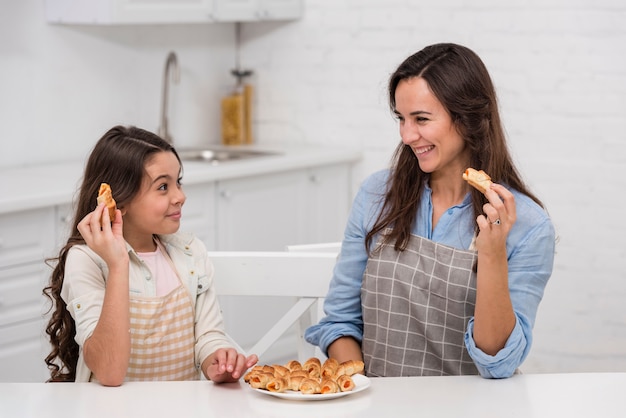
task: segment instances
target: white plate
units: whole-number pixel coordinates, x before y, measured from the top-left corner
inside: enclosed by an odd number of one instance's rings
[[[352,378],[355,385],[354,389],[351,391],[326,394],[304,394],[300,392],[288,390],[282,393],[272,392],[267,390],[251,388],[253,390],[259,393],[284,399],[309,401],[328,400],[337,398],[357,393],[367,389],[370,385],[370,379],[363,375],[359,374],[354,374]]]

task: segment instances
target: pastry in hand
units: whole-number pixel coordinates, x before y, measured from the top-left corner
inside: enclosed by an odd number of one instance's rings
[[[484,194],[491,186],[492,182],[491,177],[482,170],[479,171],[472,168],[467,168],[463,175],[463,179],[467,181],[471,185]]]
[[[109,213],[110,221],[113,222],[115,218],[116,212],[116,203],[112,196],[112,192],[109,184],[105,183],[101,183],[97,197],[97,204],[99,205],[103,202],[107,208]]]

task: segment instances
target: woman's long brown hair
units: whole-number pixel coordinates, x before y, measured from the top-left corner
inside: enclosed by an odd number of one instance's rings
[[[424,78],[433,93],[448,112],[459,133],[470,150],[470,166],[489,173],[494,182],[505,184],[528,196],[543,207],[541,202],[526,186],[513,163],[507,144],[499,113],[496,93],[487,69],[481,59],[471,49],[455,44],[443,43],[429,46],[407,58],[390,77],[388,88],[390,108],[395,111],[395,91],[400,81],[416,77]],[[366,250],[370,251],[375,237],[381,234],[382,243],[393,243],[396,251],[404,251],[410,237],[425,182],[430,175],[422,171],[411,148],[400,142],[393,155],[390,176],[381,210],[375,223],[366,236]],[[482,214],[482,207],[487,201],[483,194],[472,188],[472,201],[475,218]],[[389,232],[382,233],[390,228]]]
[[[65,265],[68,253],[73,246],[85,243],[77,228],[78,223],[95,208],[98,190],[102,182],[109,183],[119,208],[130,202],[140,189],[144,173],[145,164],[155,153],[166,151],[173,152],[179,160],[178,155],[171,145],[153,133],[134,127],[116,126],[107,131],[96,144],[87,162],[76,206],[70,235],[66,243],[61,249],[58,257],[45,260],[53,269],[49,284],[42,291],[51,301],[51,315],[46,329],[51,345],[51,353],[44,359],[50,371],[50,381],[75,381],[77,363],[79,356],[79,346],[75,340],[76,332],[75,324],[61,295],[65,274]]]

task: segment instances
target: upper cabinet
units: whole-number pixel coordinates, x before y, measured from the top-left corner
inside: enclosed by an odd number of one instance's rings
[[[299,19],[302,15],[304,7],[303,0],[45,0],[46,16],[48,22],[66,24],[138,24],[189,23],[226,22]]]
[[[214,3],[214,10],[216,19],[220,21],[248,21],[271,20],[281,20],[296,19],[301,17],[303,12],[303,0],[216,0]]]

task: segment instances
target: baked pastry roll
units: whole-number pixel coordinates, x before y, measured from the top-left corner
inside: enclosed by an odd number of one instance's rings
[[[339,362],[336,359],[332,358],[328,358],[324,363],[321,370],[321,377],[324,378],[332,378],[336,373],[339,366]]]
[[[303,365],[303,369],[307,371],[308,372],[310,377],[319,377],[321,374],[321,363],[319,359],[315,357],[308,359]]]
[[[116,212],[116,203],[112,196],[112,192],[109,184],[105,183],[101,183],[97,197],[97,204],[99,205],[102,203],[104,203],[108,210],[110,221],[113,222],[115,218]]]
[[[251,372],[248,383],[249,383],[251,387],[258,389],[265,389],[270,380],[274,378],[273,374],[260,371],[255,372]]]
[[[321,383],[320,384],[320,393],[322,394],[338,393],[340,390],[339,386],[337,382],[331,379],[323,379]]]
[[[315,379],[307,378],[302,381],[299,388],[299,391],[304,394],[317,394],[321,392],[321,390],[320,383]]]
[[[303,380],[307,379],[309,377],[303,376],[290,376],[289,379],[289,389],[293,391],[299,391],[300,385],[302,384]]]
[[[355,386],[354,382],[350,376],[344,374],[344,375],[339,376],[337,379],[337,384],[341,392],[344,392],[353,390]]]
[[[467,181],[471,185],[484,194],[491,186],[492,182],[491,177],[482,170],[479,171],[472,168],[467,168],[463,174],[463,179]]]
[[[289,376],[290,378],[299,377],[308,378],[310,377],[308,372],[305,370],[297,370],[289,372]]]
[[[299,361],[295,360],[293,360],[289,362],[284,366],[286,367],[292,372],[298,370],[302,370],[302,365]]]
[[[272,366],[274,370],[273,372],[275,377],[285,377],[289,375],[290,371],[289,369],[283,366],[279,365],[274,365]]]
[[[287,379],[286,379],[282,377],[272,377],[267,383],[265,388],[269,391],[272,392],[282,393],[289,389],[289,385]]]
[[[351,376],[364,370],[364,364],[362,361],[354,360],[349,360],[340,364],[337,369],[335,375],[336,378],[342,375],[346,375]]]

